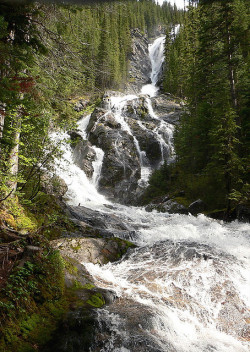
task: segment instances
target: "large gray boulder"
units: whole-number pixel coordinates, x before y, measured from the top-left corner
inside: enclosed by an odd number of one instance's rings
[[[142,95],[135,99],[131,100],[127,102],[126,106],[123,108],[123,112],[122,112],[124,116],[138,120],[150,122],[149,121],[157,122],[151,116],[149,112],[146,100],[148,97],[144,95]]]
[[[179,214],[188,214],[188,209],[184,206],[176,201],[172,199],[168,199],[170,200],[156,204],[152,204],[152,203],[146,206],[145,210],[149,212],[151,212],[154,210],[158,211],[159,212],[166,212],[170,214],[178,213]]]
[[[190,204],[188,208],[188,212],[189,212],[193,215],[197,215],[198,213],[202,213],[206,208],[206,204],[200,199],[199,199],[195,201]]]
[[[90,263],[103,265],[111,261],[115,261],[119,259],[127,250],[128,246],[128,242],[114,238],[115,239],[93,238],[89,238],[83,237],[81,238],[77,237],[75,238],[63,238],[55,240],[51,242],[54,248],[59,250],[62,256],[69,257],[81,263]]]
[[[46,193],[54,196],[60,199],[65,195],[68,190],[68,187],[66,183],[63,179],[56,175],[51,176],[48,174],[43,174],[41,177],[41,186],[42,190]]]
[[[103,109],[99,108],[92,114],[88,128],[89,140],[92,144],[100,148],[105,152],[104,156],[101,175],[99,181],[99,190],[108,197],[119,201],[123,203],[129,203],[131,200],[132,194],[137,187],[138,181],[140,178],[140,161],[133,137],[126,131],[122,130],[120,125],[116,120],[112,112],[108,112]]]

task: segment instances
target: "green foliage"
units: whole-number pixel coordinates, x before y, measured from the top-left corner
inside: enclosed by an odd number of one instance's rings
[[[58,321],[67,309],[67,303],[64,298],[64,267],[62,259],[57,251],[51,249],[44,244],[43,251],[29,258],[22,267],[16,267],[12,272],[8,279],[6,286],[2,290],[0,298],[0,309],[1,320],[5,323],[1,326],[2,337],[0,341],[1,348],[6,351],[13,351],[13,349],[21,350],[33,350],[32,346],[35,344],[44,344],[51,336],[52,332],[56,329]]]
[[[92,284],[88,284],[90,283],[86,284],[82,287],[89,290],[90,290],[96,287]]]

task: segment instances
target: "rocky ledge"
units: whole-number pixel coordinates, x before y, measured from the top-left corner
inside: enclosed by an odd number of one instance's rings
[[[129,242],[125,241],[118,238],[106,239],[108,238],[92,238],[84,237],[80,238],[78,237],[72,238],[64,238],[52,241],[52,244],[54,248],[58,249],[63,257],[68,257],[77,261],[80,263],[89,263],[98,264],[102,265],[120,259],[122,255],[126,252],[129,247],[134,246]]]

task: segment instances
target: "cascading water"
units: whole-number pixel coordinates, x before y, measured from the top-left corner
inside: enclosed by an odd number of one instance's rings
[[[64,157],[61,162],[59,174],[68,184],[69,190],[67,195],[69,203],[76,205],[80,204],[104,213],[106,218],[114,215],[135,231],[120,236],[137,244],[137,248],[131,250],[118,262],[101,266],[88,263],[84,263],[97,286],[114,292],[117,298],[111,303],[98,311],[96,340],[91,347],[90,352],[149,352],[249,352],[250,331],[249,330],[250,316],[249,312],[250,302],[249,288],[250,284],[249,272],[250,268],[250,224],[234,222],[228,224],[207,218],[203,215],[195,216],[152,212],[148,213],[145,209],[116,204],[106,207],[108,201],[95,189],[101,172],[103,152],[97,153],[96,167],[92,180],[88,179],[83,171],[73,163],[70,145],[63,144]],[[126,118],[122,115],[122,110],[129,100],[139,99],[135,96],[112,97],[110,107],[115,113],[115,118],[126,132],[136,140]],[[154,131],[161,142],[163,158],[165,148],[172,148],[171,141],[172,126],[163,121],[159,121],[158,128]],[[86,130],[89,120],[89,116],[78,123],[83,138],[87,138]],[[155,65],[153,66],[154,76],[161,63],[151,51],[151,58]],[[162,45],[164,38],[158,38],[149,50],[161,51],[157,46]],[[150,99],[148,99],[148,108],[153,119],[160,120],[154,113]],[[68,139],[67,136],[54,136],[57,140]],[[169,136],[170,144],[163,138],[164,134]],[[138,142],[137,147],[138,153],[142,153]]]
[[[157,93],[159,89],[156,85],[157,83],[160,72],[162,69],[162,65],[164,61],[164,45],[165,37],[160,37],[155,40],[154,43],[149,46],[149,55],[151,63],[152,69],[150,78],[152,83],[150,84],[144,85],[141,90],[142,95],[143,94],[147,94],[152,97],[154,97]]]

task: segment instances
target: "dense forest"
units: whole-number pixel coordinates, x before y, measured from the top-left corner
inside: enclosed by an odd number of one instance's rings
[[[163,85],[165,91],[185,100],[186,108],[186,113],[183,117],[175,133],[176,164],[165,166],[158,181],[156,174],[151,181],[153,186],[164,188],[164,192],[175,189],[177,193],[182,191],[189,200],[203,199],[211,210],[225,209],[228,216],[238,204],[247,204],[249,200],[249,139],[249,79],[248,75],[249,65],[249,10],[248,1],[189,1],[181,28],[174,41],[167,32],[165,47],[165,69]]]

